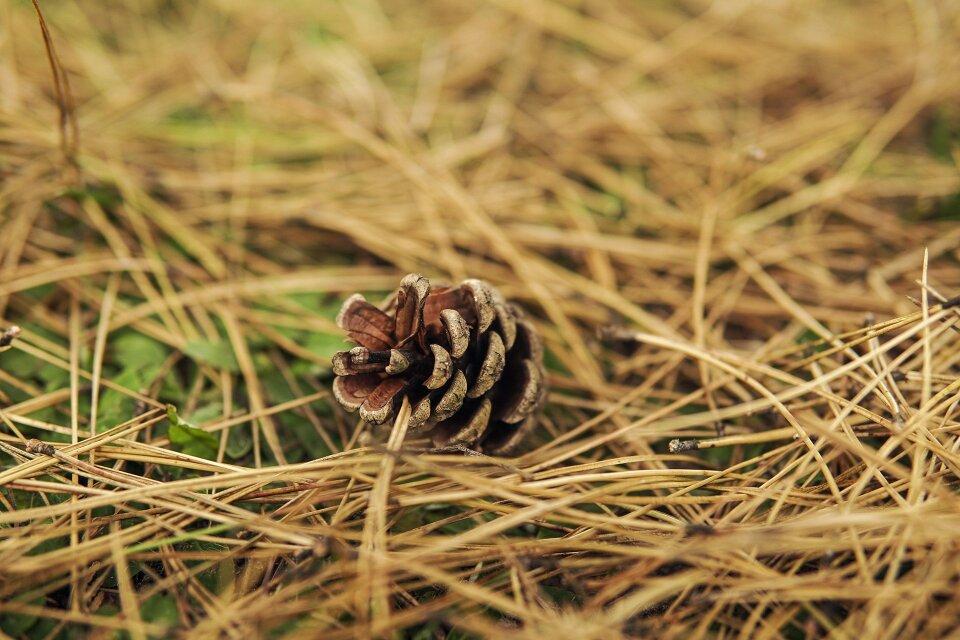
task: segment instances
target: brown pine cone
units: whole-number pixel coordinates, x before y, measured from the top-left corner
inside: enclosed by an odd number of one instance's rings
[[[359,346],[333,355],[334,395],[346,411],[357,411],[367,423],[382,424],[392,417],[406,395],[412,410],[408,428],[410,433],[429,433],[436,446],[466,445],[493,454],[503,454],[517,445],[531,425],[533,415],[546,393],[541,341],[518,307],[505,301],[499,292],[483,280],[470,279],[455,287],[439,286],[432,289],[429,280],[418,273],[404,276],[400,288],[384,312],[357,294],[346,300],[336,321]]]

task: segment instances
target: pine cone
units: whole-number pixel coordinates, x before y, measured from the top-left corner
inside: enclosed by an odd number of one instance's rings
[[[347,411],[359,410],[362,420],[379,425],[392,418],[404,396],[408,397],[412,411],[408,426],[409,433],[429,433],[436,446],[466,445],[493,454],[503,454],[517,445],[531,425],[533,415],[546,393],[541,341],[518,307],[505,301],[499,292],[484,281],[471,279],[455,287],[439,286],[432,289],[428,279],[418,274],[408,274],[385,312],[356,294],[345,301],[336,321],[359,346],[333,355],[334,395]]]

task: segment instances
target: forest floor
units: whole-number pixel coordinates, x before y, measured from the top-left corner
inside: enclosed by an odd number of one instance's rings
[[[960,3],[953,0],[806,1],[412,0],[42,3],[56,58],[53,75],[36,14],[29,1],[0,1],[0,330],[21,327],[0,350],[0,630],[10,637],[569,638],[939,638],[960,631],[960,300]],[[354,291],[382,300],[409,271],[440,279],[485,278],[523,308],[544,338],[550,391],[533,434],[513,458],[430,451],[427,441],[369,428],[331,399],[330,356],[347,345],[333,318]]]

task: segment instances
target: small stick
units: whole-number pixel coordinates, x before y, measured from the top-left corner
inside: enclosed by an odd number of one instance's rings
[[[791,439],[796,437],[796,431],[792,426],[784,428],[744,435],[727,436],[717,438],[697,440],[682,440],[678,438],[671,441],[668,446],[670,453],[682,453],[687,451],[743,444],[749,444]]]
[[[58,450],[54,445],[37,439],[31,439],[26,442],[25,450],[29,453],[46,455],[56,458],[62,462],[72,465],[96,477],[105,478],[128,487],[133,486],[130,482],[140,480],[127,477],[113,470],[97,466]],[[139,484],[153,484],[157,481],[145,481]]]
[[[12,325],[0,333],[0,348],[4,348],[10,346],[14,340],[18,338],[21,334],[21,330],[19,326],[15,325]]]
[[[57,452],[55,448],[52,444],[41,441],[37,439],[30,439],[26,444],[26,452],[34,454],[42,454],[50,456],[55,456]]]

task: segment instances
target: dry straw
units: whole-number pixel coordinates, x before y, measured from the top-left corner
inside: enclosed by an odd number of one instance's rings
[[[21,327],[0,349],[0,627],[9,636],[60,637],[74,629],[104,637],[122,629],[129,637],[390,637],[613,638],[617,637],[940,638],[960,628],[960,443],[958,439],[960,243],[960,5],[950,0],[843,2],[407,1],[243,2],[44,3],[46,31],[57,49],[54,86],[34,8],[21,2],[0,3],[0,328]],[[406,430],[409,403],[400,408],[395,429],[372,434],[331,402],[329,355],[344,346],[332,318],[344,297],[358,290],[377,301],[408,271],[453,281],[482,276],[524,307],[545,339],[551,393],[527,448],[508,460],[437,448]]]

